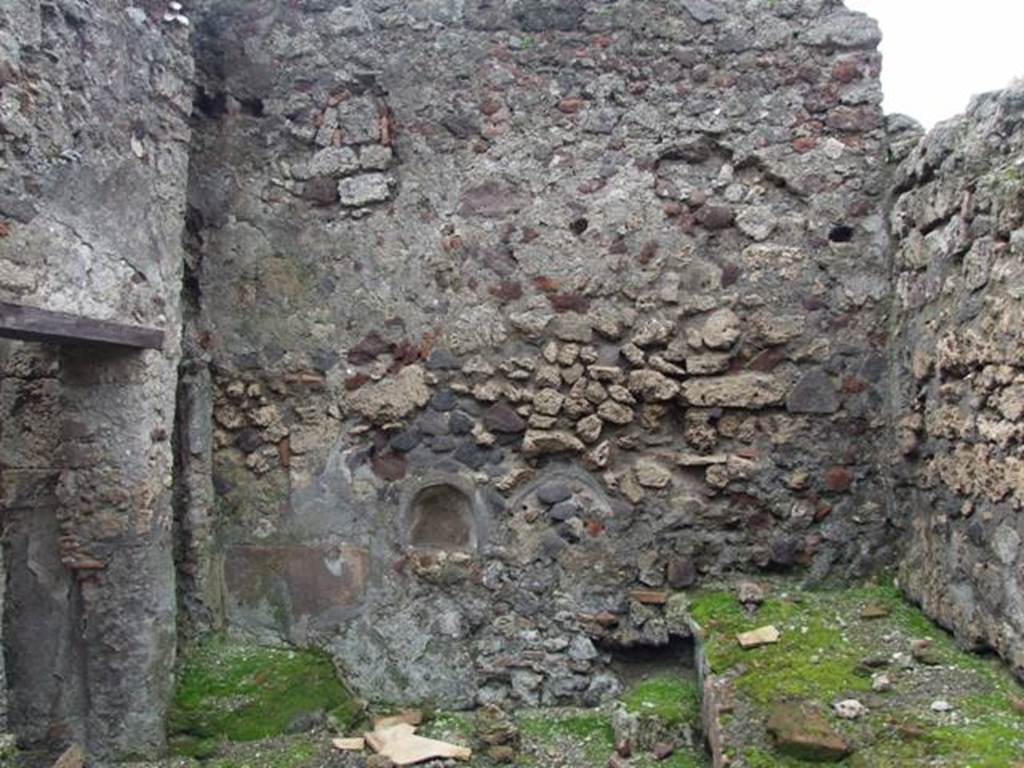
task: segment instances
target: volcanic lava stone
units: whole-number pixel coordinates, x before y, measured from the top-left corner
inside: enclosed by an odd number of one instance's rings
[[[577,515],[580,511],[579,504],[575,501],[570,499],[556,504],[549,509],[548,514],[551,519],[560,522],[562,522]]]
[[[572,493],[567,483],[560,481],[549,481],[538,487],[536,491],[537,498],[543,503],[549,505],[553,505],[571,498]]]
[[[445,348],[435,347],[431,352],[426,362],[427,369],[432,370],[457,370],[461,368],[461,361]]]
[[[487,452],[483,451],[472,442],[463,442],[457,448],[452,456],[459,462],[473,469],[479,469],[487,463],[489,457]]]
[[[487,409],[483,416],[485,425],[490,431],[501,434],[517,434],[526,430],[527,422],[512,408],[505,404],[499,403]]]
[[[392,450],[403,453],[413,450],[422,440],[422,435],[418,430],[412,429],[407,429],[396,434],[390,439],[389,444]]]
[[[430,405],[434,410],[445,412],[453,410],[457,404],[457,399],[454,393],[449,389],[439,389],[432,397],[430,401]]]
[[[260,447],[262,440],[257,430],[252,428],[245,428],[235,437],[235,445],[245,453],[251,453]]]
[[[472,431],[474,424],[474,420],[468,415],[461,411],[454,411],[449,418],[449,427],[452,433],[456,435],[463,435],[468,434]]]

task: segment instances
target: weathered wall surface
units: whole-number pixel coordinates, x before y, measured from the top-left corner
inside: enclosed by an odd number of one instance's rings
[[[8,572],[4,637],[10,686],[10,724],[23,744],[82,742],[96,758],[158,751],[163,743],[163,714],[174,656],[175,598],[171,538],[171,441],[178,362],[183,252],[181,242],[188,155],[192,63],[186,25],[161,22],[166,5],[157,2],[13,0],[0,10],[0,296],[5,300],[164,329],[168,338],[164,350],[124,354],[66,347],[58,350],[4,343],[0,386],[5,558]]]
[[[902,164],[896,182],[898,194],[892,217],[896,264],[897,331],[894,340],[894,401],[899,457],[892,463],[896,474],[896,508],[904,515],[910,532],[902,573],[903,589],[969,646],[994,648],[1024,675],[1024,573],[1020,553],[1024,496],[1024,301],[1024,87],[978,98],[964,116],[938,126]]]
[[[885,152],[874,23],[827,0],[760,2],[356,2],[209,2],[197,25],[200,84],[190,198],[198,342],[211,359],[214,387],[213,479],[218,501],[219,556],[197,570],[223,572],[234,627],[328,647],[362,692],[385,699],[435,699],[451,706],[504,698],[530,703],[599,698],[615,686],[593,644],[663,643],[679,629],[652,599],[631,590],[689,586],[704,573],[736,569],[809,567],[814,576],[862,574],[891,555],[883,474],[877,468],[889,295],[883,212]]]

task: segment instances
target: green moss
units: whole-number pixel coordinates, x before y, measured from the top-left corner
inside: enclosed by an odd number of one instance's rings
[[[169,734],[180,753],[205,756],[210,753],[211,745],[220,740],[246,742],[283,734],[298,716],[331,712],[341,723],[350,724],[358,713],[355,702],[338,679],[329,659],[319,653],[252,646],[214,639],[192,650],[183,662],[169,717]]]
[[[667,758],[659,761],[652,755],[646,754],[633,757],[630,763],[631,768],[705,768],[709,763],[703,754],[686,751],[677,751]]]
[[[804,599],[800,603],[783,599],[768,599],[753,617],[747,616],[732,594],[719,592],[697,595],[691,609],[695,619],[705,632],[705,653],[713,671],[720,674],[742,663],[750,670],[738,679],[736,685],[764,705],[780,698],[826,698],[870,690],[870,681],[853,673],[862,655],[862,649],[848,643],[839,628],[834,611],[818,611]],[[769,624],[781,629],[781,638],[777,644],[749,650],[742,649],[735,638],[738,634]]]
[[[959,698],[953,691],[944,694],[955,706],[955,717],[936,715],[918,700],[902,707],[889,706],[857,723],[836,723],[851,740],[862,745],[846,762],[853,768],[880,768],[934,765],[961,768],[992,768],[1011,765],[1024,753],[1024,718],[1012,711],[1010,695],[1020,696],[1020,688],[1002,663],[959,650],[953,638],[906,601],[891,582],[842,591],[798,592],[768,599],[752,618],[747,616],[731,592],[709,592],[694,596],[691,613],[702,628],[706,653],[714,671],[739,670],[734,687],[751,703],[762,705],[777,699],[798,698],[827,702],[870,689],[869,679],[853,673],[860,660],[876,652],[875,637],[880,633],[896,633],[907,640],[929,638],[929,649],[943,665],[956,669],[957,679],[970,681]],[[783,632],[778,644],[747,651],[738,648],[735,634],[772,623]],[[804,764],[750,745],[742,754],[750,768],[787,768]],[[860,618],[861,610],[868,605],[884,607],[888,615],[865,624]]]
[[[567,711],[550,710],[521,713],[518,719],[521,736],[524,741],[540,747],[556,746],[561,742],[570,742],[576,745],[593,765],[604,764],[614,746],[614,736],[609,716],[602,712],[581,710]]]
[[[700,715],[700,698],[696,680],[680,675],[663,675],[640,682],[623,697],[623,702],[629,712],[645,715],[653,715],[669,727],[698,722]]]
[[[438,711],[426,720],[418,732],[428,737],[446,740],[458,739],[469,742],[476,731],[475,719],[474,714],[463,712]]]

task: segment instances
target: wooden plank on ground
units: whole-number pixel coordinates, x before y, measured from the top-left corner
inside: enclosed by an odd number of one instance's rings
[[[157,349],[163,346],[164,331],[159,329],[94,319],[70,313],[47,310],[0,301],[0,338],[63,344],[111,346],[138,349]]]

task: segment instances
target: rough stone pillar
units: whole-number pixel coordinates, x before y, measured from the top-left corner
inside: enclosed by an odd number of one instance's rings
[[[202,361],[188,361],[182,365],[178,388],[178,408],[176,420],[176,517],[178,590],[185,632],[196,633],[218,628],[224,623],[218,562],[212,551],[212,519],[214,496],[212,477],[212,386],[209,368]]]
[[[64,468],[59,485],[62,561],[76,576],[80,593],[81,635],[89,707],[85,714],[86,740],[90,753],[99,757],[155,753],[164,747],[164,717],[170,689],[175,652],[175,585],[172,553],[171,450],[176,364],[159,352],[125,354],[67,349],[61,355]]]
[[[0,546],[0,732],[5,732],[7,728],[7,695],[6,668],[2,657],[3,639],[3,611],[6,588],[6,569],[4,564],[3,549]]]
[[[0,472],[2,495],[5,579],[3,630],[5,677],[9,692],[8,725],[25,743],[77,740],[82,736],[81,710],[83,699],[80,659],[74,640],[77,613],[73,578],[60,562],[55,490],[59,476],[60,417],[57,350],[40,346],[0,342]]]

